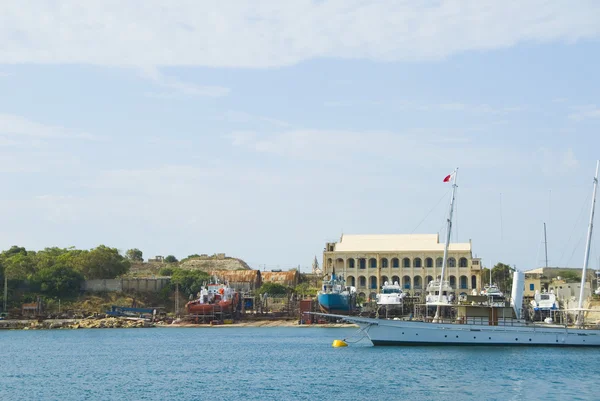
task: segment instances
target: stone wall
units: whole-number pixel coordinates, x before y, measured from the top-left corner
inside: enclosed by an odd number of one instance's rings
[[[162,278],[132,278],[110,279],[103,279],[87,280],[82,283],[81,290],[85,292],[158,292],[170,283],[170,278],[160,277]]]

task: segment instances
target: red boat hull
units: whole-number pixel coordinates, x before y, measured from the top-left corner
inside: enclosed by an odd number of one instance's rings
[[[222,311],[231,308],[233,306],[231,301],[222,301],[217,303],[211,304],[206,304],[196,303],[196,301],[193,301],[186,304],[186,308],[189,314],[208,314],[212,313],[216,310]]]

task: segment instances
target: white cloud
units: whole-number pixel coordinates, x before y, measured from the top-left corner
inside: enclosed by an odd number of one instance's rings
[[[581,121],[587,119],[600,118],[600,107],[593,105],[588,105],[584,106],[573,107],[575,111],[569,114],[569,118],[576,121]]]
[[[241,146],[246,145],[253,142],[256,137],[256,133],[251,131],[236,131],[229,134],[224,137],[231,139],[233,146]]]
[[[102,139],[97,136],[84,132],[79,132],[60,126],[56,126],[39,123],[20,116],[9,114],[4,114],[0,113],[0,135],[7,136],[30,137],[40,139],[68,139],[97,140]]]
[[[547,0],[511,1],[482,0],[478,1],[445,0],[421,2],[385,0],[374,2],[359,0],[333,0],[321,2],[310,0],[285,1],[275,0],[262,1],[215,2],[150,0],[142,2],[126,2],[115,0],[75,1],[14,0],[0,2],[0,63],[76,63],[127,66],[155,66],[188,65],[242,67],[267,67],[287,65],[318,57],[363,58],[378,60],[415,60],[438,59],[469,50],[484,50],[508,47],[523,42],[575,41],[579,39],[597,37],[600,32],[600,3],[592,0],[573,2]]]
[[[575,155],[574,151],[570,148],[564,151],[550,149],[548,148],[539,148],[534,154],[534,160],[536,160],[540,167],[543,173],[549,176],[563,176],[575,170],[579,167],[579,161]]]
[[[474,142],[472,138],[462,135],[443,135],[417,131],[409,133],[341,131],[311,129],[298,129],[286,131],[271,135],[259,135],[255,133],[244,135],[237,133],[224,136],[232,141],[232,145],[243,146],[254,152],[307,161],[333,162],[337,165],[362,168],[366,165],[373,169],[392,163],[404,165],[426,167],[438,167],[459,164],[463,167],[474,166],[491,166],[502,163],[503,154],[507,156],[509,151],[499,148],[488,148]],[[509,156],[515,156],[512,151]]]
[[[228,88],[217,86],[204,86],[182,81],[172,76],[168,76],[160,72],[158,68],[152,67],[146,67],[142,69],[142,76],[145,78],[150,80],[159,86],[169,90],[167,93],[150,93],[149,96],[154,97],[171,97],[175,94],[180,94],[190,96],[197,96],[220,97],[229,94],[230,89]]]
[[[289,127],[292,125],[285,121],[265,116],[257,115],[245,112],[240,111],[228,110],[221,115],[217,117],[217,119],[226,121],[230,122],[241,123],[268,123],[269,125],[281,127]]]

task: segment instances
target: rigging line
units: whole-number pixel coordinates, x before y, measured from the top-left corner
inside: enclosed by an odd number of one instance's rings
[[[455,217],[454,219],[455,223],[453,224],[455,237],[454,235],[455,244],[456,243],[458,243],[458,197],[456,196],[454,203],[455,207],[454,208]],[[458,186],[455,192],[455,196],[458,191]]]
[[[416,227],[412,230],[411,234],[415,232],[419,227],[427,218],[431,213],[440,203],[447,195],[449,191],[447,191],[438,201],[436,204],[427,214]]]
[[[588,194],[581,207],[581,210],[579,216],[575,222],[568,239],[565,243],[562,252],[561,256],[558,261],[560,265],[561,264],[562,264],[565,253],[575,230],[583,217],[584,213],[587,210],[586,205],[589,201],[590,195]]]
[[[574,255],[577,250],[577,244],[581,243],[583,241],[583,237],[587,234],[581,234],[578,239],[575,243],[571,255],[568,260],[566,265],[565,266],[570,264],[572,259]]]

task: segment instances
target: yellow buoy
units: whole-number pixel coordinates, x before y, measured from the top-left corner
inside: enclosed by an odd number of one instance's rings
[[[347,347],[348,345],[345,341],[341,340],[334,340],[332,344],[332,346],[337,348],[338,347]]]

